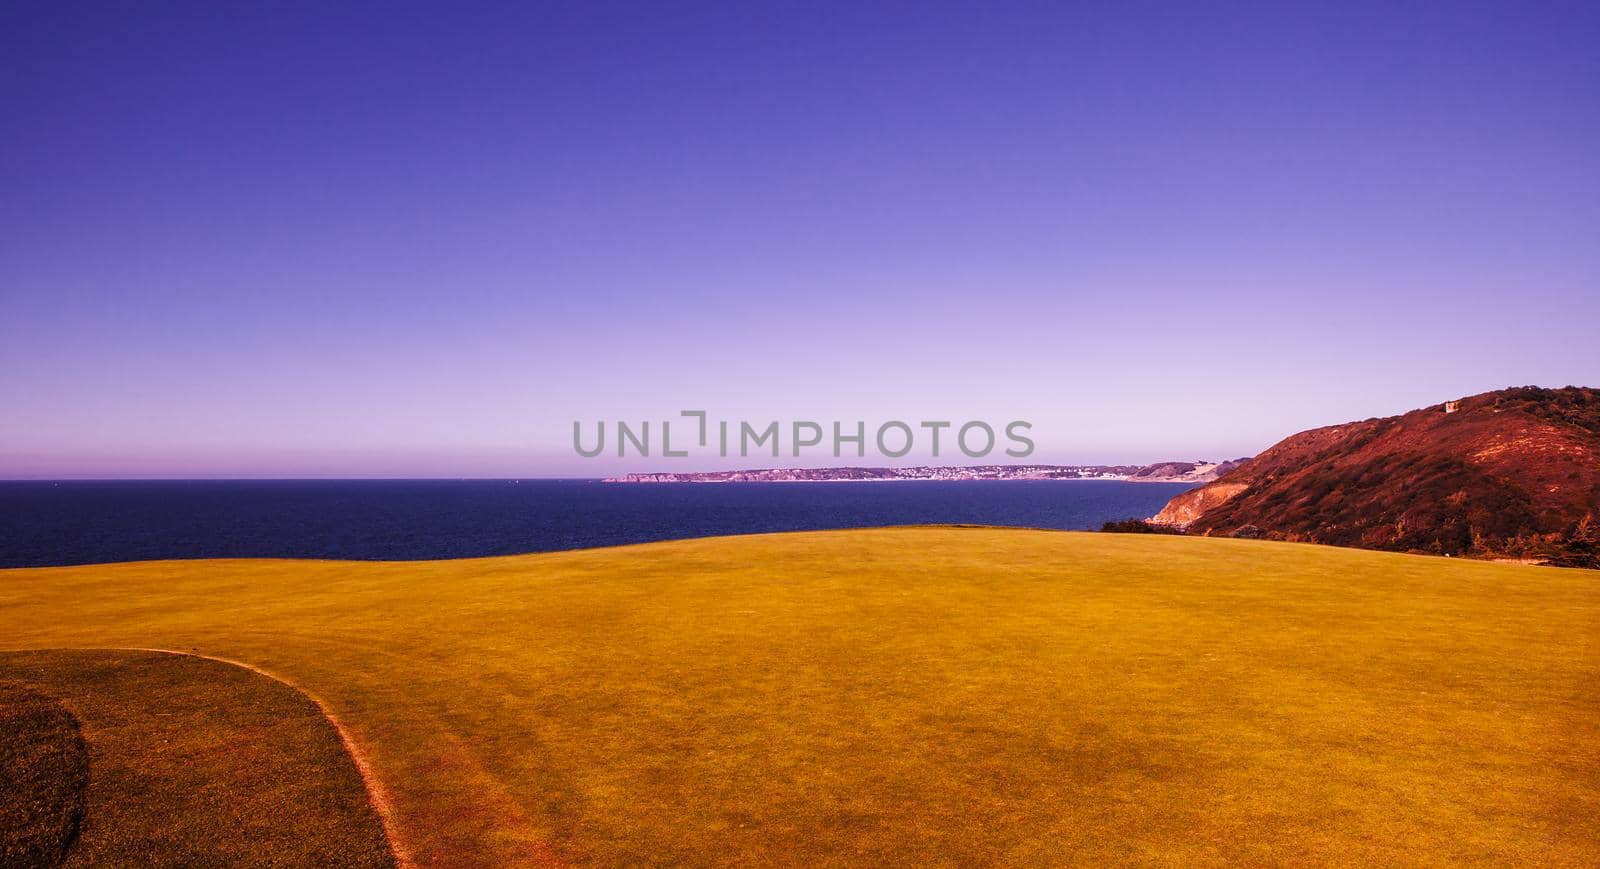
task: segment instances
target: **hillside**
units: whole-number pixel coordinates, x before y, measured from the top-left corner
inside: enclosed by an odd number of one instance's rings
[[[1517,557],[1575,566],[1600,566],[1600,390],[1576,387],[1557,389],[1522,387],[1486,393],[1400,415],[1310,430],[1291,436],[1208,485],[1175,497],[1152,521],[1181,526],[1200,534],[1232,534],[1249,525],[1271,538],[1390,550],[1487,557]]]
[[[1595,866],[1600,858],[1600,587],[1588,573],[1237,539],[923,527],[704,539],[513,557],[406,563],[269,560],[171,561],[0,571],[0,634],[9,648],[148,647],[186,650],[260,668],[316,698],[343,727],[385,798],[393,843],[419,865],[1088,865],[1453,864]],[[260,726],[288,704],[319,725],[308,702],[238,668],[211,666],[208,691],[182,675],[205,661],[150,659],[163,683],[122,678],[126,665],[50,657],[0,656],[0,663],[81,714],[90,753],[87,819],[155,820],[188,791],[222,816],[209,828],[173,834],[220,848],[260,848],[216,862],[268,865],[298,839],[327,840],[326,809],[260,799],[283,781],[341,801],[362,786],[332,731]],[[219,712],[243,726],[241,740],[193,743],[226,731],[190,723]],[[128,855],[117,825],[84,830],[112,854]],[[358,803],[344,802],[352,832],[377,829]],[[239,825],[285,833],[271,839],[232,838]],[[143,753],[170,740],[183,752]],[[346,863],[282,858],[277,865]]]

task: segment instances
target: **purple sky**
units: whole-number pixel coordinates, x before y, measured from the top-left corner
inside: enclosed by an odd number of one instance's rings
[[[223,12],[223,4],[8,4],[0,22],[0,477],[157,476],[535,476],[766,465],[767,461],[577,459],[570,446],[572,420],[657,419],[697,406],[723,419],[1031,419],[1040,462],[1114,462],[1243,455],[1305,427],[1387,414],[1505,385],[1600,383],[1600,9],[1594,4],[1304,4],[1039,6],[838,5],[510,4],[499,10],[377,4],[368,13],[328,12],[323,3]]]

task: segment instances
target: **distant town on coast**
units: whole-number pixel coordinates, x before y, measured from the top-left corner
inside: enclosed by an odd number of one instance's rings
[[[778,468],[701,472],[633,473],[606,478],[605,482],[634,483],[801,482],[931,480],[1112,480],[1137,482],[1200,483],[1211,482],[1249,459],[1241,458],[1225,461],[1166,462],[1148,465],[1005,465],[888,467]]]

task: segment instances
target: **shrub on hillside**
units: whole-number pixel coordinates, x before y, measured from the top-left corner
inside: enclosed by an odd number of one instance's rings
[[[1177,534],[1183,534],[1181,530],[1173,526],[1152,523],[1139,519],[1131,518],[1119,521],[1109,521],[1103,524],[1101,531],[1107,533]]]

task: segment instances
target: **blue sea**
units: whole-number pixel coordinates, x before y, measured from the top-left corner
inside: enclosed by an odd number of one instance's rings
[[[703,536],[909,524],[964,523],[1063,529],[1096,529],[1109,520],[1149,516],[1189,485],[1103,481],[931,481],[678,484],[615,484],[576,480],[420,481],[136,481],[0,482],[0,567],[43,566],[176,558],[263,557],[387,560],[443,559],[584,548]]]

